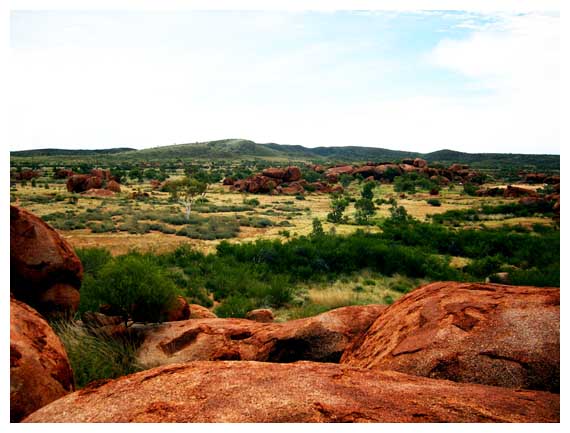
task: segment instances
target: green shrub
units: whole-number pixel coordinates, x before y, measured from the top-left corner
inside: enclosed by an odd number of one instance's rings
[[[300,194],[296,195],[295,198],[296,200],[300,200],[301,201],[306,200],[304,195]]]
[[[387,295],[383,297],[383,300],[385,304],[389,305],[393,304],[394,300],[392,296],[391,295]]]
[[[441,205],[441,201],[438,199],[430,198],[432,199],[428,199],[427,202],[430,205],[436,207],[440,207]]]
[[[95,223],[91,222],[87,224],[87,227],[91,229],[92,233],[101,233],[112,232],[116,231],[115,225],[110,221],[105,221],[101,223]]]
[[[125,320],[130,318],[134,321],[159,322],[163,320],[164,313],[173,303],[179,293],[175,285],[160,266],[156,264],[149,255],[141,255],[136,252],[117,257],[106,263],[99,271],[96,279],[85,278],[81,293],[80,311],[97,310],[100,305],[107,304],[120,312]]]
[[[245,205],[253,207],[256,207],[260,205],[260,201],[256,198],[252,198],[250,199],[244,199],[243,202]]]
[[[257,307],[253,302],[242,295],[237,294],[229,297],[221,304],[216,307],[214,311],[218,317],[234,317],[241,318],[245,317],[246,313]]]
[[[79,248],[75,250],[83,266],[84,272],[85,273],[93,276],[97,276],[100,271],[108,262],[112,260],[111,253],[107,250],[103,248]]]
[[[479,188],[475,185],[471,183],[465,183],[463,186],[463,190],[465,194],[471,196],[475,196],[478,189]]]

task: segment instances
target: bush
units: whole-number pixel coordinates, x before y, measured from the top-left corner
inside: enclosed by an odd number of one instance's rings
[[[306,200],[304,195],[300,194],[296,195],[295,198],[296,200],[300,200],[301,201]]]
[[[441,201],[438,199],[428,199],[427,202],[430,205],[436,207],[440,207],[441,205]]]
[[[336,197],[332,199],[330,204],[331,208],[331,212],[327,214],[327,221],[334,223],[346,223],[346,216],[343,215],[345,210],[349,203],[347,199]]]
[[[134,321],[155,322],[160,322],[164,319],[165,311],[172,306],[179,292],[173,282],[159,266],[147,255],[141,255],[136,252],[118,257],[106,263],[99,271],[96,279],[85,278],[81,293],[80,311],[97,310],[100,305],[107,304],[121,313],[125,321],[130,318]]]
[[[260,205],[260,201],[256,198],[251,198],[253,199],[245,199],[244,198],[243,203],[248,206],[256,207]]]
[[[214,310],[215,314],[219,317],[236,317],[241,318],[245,317],[246,313],[256,308],[255,304],[249,299],[248,299],[242,295],[232,295],[224,301],[221,305],[217,306]]]
[[[463,189],[464,193],[470,196],[475,196],[478,189],[479,188],[475,185],[471,183],[465,183],[463,187]]]
[[[84,272],[85,273],[93,276],[97,276],[100,271],[108,262],[112,260],[112,257],[109,251],[103,248],[77,248],[76,252],[83,266]]]

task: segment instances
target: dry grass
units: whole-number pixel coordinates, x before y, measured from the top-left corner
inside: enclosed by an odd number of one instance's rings
[[[398,275],[388,277],[365,270],[348,277],[343,277],[331,283],[309,284],[302,287],[298,295],[300,305],[276,310],[276,320],[281,321],[294,319],[313,315],[336,308],[352,305],[379,304],[389,304],[398,299],[407,292],[426,283],[426,280],[410,278]]]
[[[349,234],[360,228],[375,233],[380,229],[375,226],[366,227],[347,224],[333,224],[326,222],[326,216],[330,210],[330,197],[325,194],[307,194],[304,200],[296,200],[294,196],[255,195],[231,192],[227,186],[215,185],[210,187],[207,197],[211,205],[242,205],[245,198],[256,198],[261,203],[253,211],[223,212],[216,215],[242,215],[262,217],[270,220],[277,225],[263,228],[241,227],[238,237],[228,240],[232,242],[246,242],[258,239],[286,239],[280,232],[286,230],[293,236],[307,235],[311,232],[313,219],[319,217],[326,232],[334,228],[337,234]],[[79,204],[70,204],[64,183],[50,183],[50,189],[17,186],[17,191],[12,193],[25,208],[40,216],[55,212],[77,211],[81,212],[101,206],[106,212],[125,208],[125,199],[134,210],[150,210],[173,206],[168,200],[170,194],[152,190],[149,183],[124,186],[122,193],[104,199],[79,196]],[[214,251],[220,240],[196,240],[174,235],[159,233],[149,233],[142,235],[129,234],[124,232],[96,234],[86,230],[62,231],[63,236],[75,247],[90,247],[95,246],[108,248],[114,254],[122,254],[132,249],[161,252],[169,251],[183,244],[189,244],[205,253]],[[434,208],[425,201],[431,197],[425,193],[419,193],[400,199],[392,185],[380,184],[374,190],[375,198],[395,198],[412,216],[424,221],[428,215],[445,212],[454,209],[463,209],[484,204],[497,204],[509,202],[503,198],[485,197],[469,197],[462,195],[460,186],[452,190],[444,188],[438,197],[443,205]],[[478,223],[475,227],[481,224],[494,228],[503,224],[521,224],[530,226],[534,223],[549,224],[550,220],[543,218],[511,218],[498,221],[487,221]],[[149,193],[158,204],[129,200],[130,192],[140,190]],[[31,196],[54,196],[57,194],[64,197],[63,201],[50,200],[46,203],[31,203],[25,199]],[[373,219],[377,221],[389,216],[389,205],[377,206],[377,212]],[[354,198],[359,196],[361,186],[354,182],[347,190]],[[301,215],[292,215],[288,212],[276,208],[284,206],[297,208]],[[353,219],[355,210],[352,202],[345,211],[349,219]],[[280,227],[279,224],[287,220],[292,226]],[[536,189],[537,185],[520,185],[526,188]],[[272,209],[276,212],[273,214],[263,214]],[[216,214],[202,213],[202,217]]]

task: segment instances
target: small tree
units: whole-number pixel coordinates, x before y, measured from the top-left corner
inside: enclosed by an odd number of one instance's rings
[[[349,202],[345,198],[339,197],[334,197],[331,202],[331,212],[327,216],[327,221],[334,223],[341,223],[346,222],[346,217],[343,215]]]
[[[316,237],[323,236],[324,232],[323,227],[321,222],[318,218],[314,218],[312,224],[312,231],[311,236]]]
[[[361,198],[355,203],[355,207],[357,210],[355,217],[356,223],[366,225],[369,223],[369,219],[376,211],[373,201],[374,194],[373,193],[374,184],[372,182],[368,182],[364,184],[361,193]]]
[[[347,188],[354,179],[351,175],[345,174],[341,174],[339,178],[339,181],[344,188]]]
[[[184,208],[185,219],[189,221],[193,203],[199,198],[205,198],[208,184],[197,179],[186,177],[185,178],[170,183],[169,188],[172,195],[178,199],[178,203]]]

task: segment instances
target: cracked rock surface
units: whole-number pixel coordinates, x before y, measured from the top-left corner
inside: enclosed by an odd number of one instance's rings
[[[305,361],[287,364],[266,363],[251,361],[200,361],[159,367],[113,380],[96,384],[64,397],[40,409],[23,421],[28,422],[295,422],[557,422],[559,418],[559,395],[538,391],[525,391],[471,384],[464,384],[407,375],[400,373],[357,368],[345,365],[316,363]]]
[[[560,289],[473,283],[438,282],[423,286],[406,295],[385,310],[369,329],[348,348],[342,356],[341,363],[359,367],[390,370],[427,377],[513,388],[520,388],[559,392],[560,384]]]
[[[166,323],[154,327],[146,332],[145,339],[138,352],[137,359],[140,364],[149,367],[187,361],[241,360],[273,362],[292,362],[302,360],[329,362],[338,362],[343,352],[353,339],[365,331],[385,309],[384,305],[372,305],[343,307],[312,317],[280,323],[264,323],[243,319],[230,319],[208,318]]]

